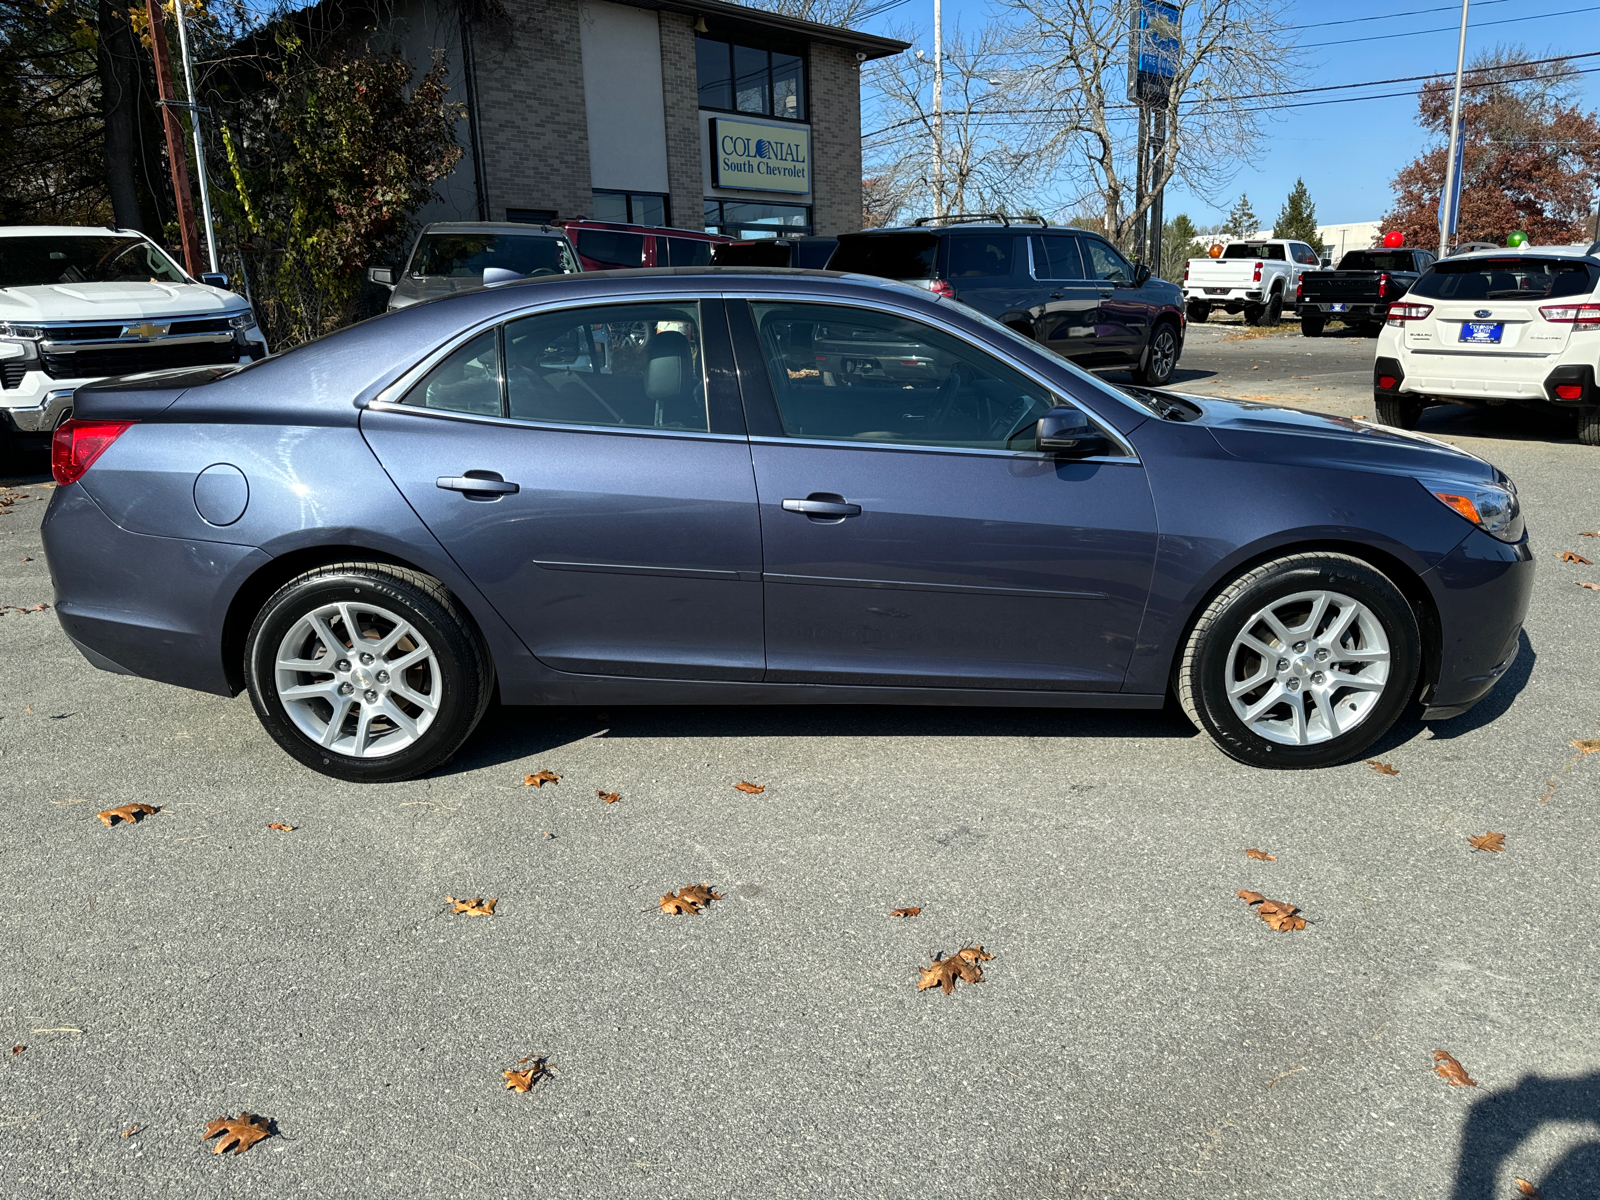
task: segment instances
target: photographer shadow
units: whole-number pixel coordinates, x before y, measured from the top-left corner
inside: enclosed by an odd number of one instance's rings
[[[1493,1093],[1473,1103],[1464,1128],[1451,1200],[1496,1200],[1505,1194],[1496,1187],[1502,1173],[1512,1173],[1513,1158],[1520,1146],[1548,1123],[1589,1123],[1597,1139],[1570,1148],[1541,1179],[1532,1180],[1546,1200],[1591,1200],[1600,1194],[1600,1072],[1569,1078],[1554,1078],[1537,1075],[1524,1076],[1512,1090]]]

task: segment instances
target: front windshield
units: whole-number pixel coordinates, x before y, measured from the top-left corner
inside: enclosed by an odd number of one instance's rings
[[[546,235],[526,235],[515,233],[441,233],[423,234],[413,256],[410,273],[417,277],[480,278],[486,268],[501,268],[529,277],[575,272],[577,268],[564,238]]]
[[[29,235],[0,238],[0,288],[39,286],[61,284],[153,282],[179,284],[189,282],[181,270],[155,246],[141,238],[109,234],[66,233],[59,235]]]

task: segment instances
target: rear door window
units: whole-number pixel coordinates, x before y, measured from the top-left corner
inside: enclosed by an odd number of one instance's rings
[[[1445,300],[1477,301],[1482,300],[1537,300],[1590,294],[1600,280],[1600,266],[1569,260],[1512,256],[1484,259],[1436,262],[1409,291],[1412,296]]]
[[[948,257],[945,278],[953,280],[1009,277],[1012,273],[1015,254],[1016,236],[1009,233],[996,232],[992,234],[956,234],[948,238]]]
[[[934,279],[939,238],[930,233],[906,233],[902,234],[870,234],[842,237],[828,262],[828,269],[908,281],[925,281]]]
[[[1035,279],[1044,280],[1083,280],[1089,278],[1084,269],[1076,239],[1066,235],[1036,235],[1032,237]]]
[[[712,243],[695,239],[679,238],[665,238],[668,249],[668,265],[675,267],[688,266],[706,266],[711,262]]]

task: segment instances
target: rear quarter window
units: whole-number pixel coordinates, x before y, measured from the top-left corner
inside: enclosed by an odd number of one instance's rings
[[[924,281],[934,279],[939,238],[927,233],[849,235],[840,239],[838,247],[827,262],[830,270],[858,273],[891,279]]]
[[[1015,259],[1017,237],[1009,233],[980,234],[957,234],[948,238],[948,258],[945,277],[950,280],[967,280],[1010,277]]]
[[[1508,256],[1486,259],[1436,262],[1410,290],[1410,295],[1443,300],[1533,300],[1586,295],[1592,292],[1600,281],[1600,265],[1571,260]]]
[[[576,244],[580,255],[610,268],[639,268],[643,262],[644,236],[614,231],[581,229],[577,234]]]

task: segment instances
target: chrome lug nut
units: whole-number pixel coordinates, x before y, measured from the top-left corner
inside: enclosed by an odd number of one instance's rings
[[[369,665],[374,662],[374,657],[372,654],[364,652],[360,654],[360,660],[363,665]]]
[[[1294,651],[1297,653],[1303,653],[1306,649],[1306,643],[1302,641],[1294,644]]]
[[[1326,662],[1330,656],[1328,649],[1320,648],[1315,652],[1315,659],[1319,662]]]
[[[351,663],[345,659],[341,659],[336,664],[336,670],[341,673],[348,672],[351,668]]]
[[[1315,684],[1320,685],[1325,682],[1325,676],[1323,672],[1317,671],[1312,676],[1312,682]]]
[[[365,699],[369,702],[376,702],[378,699],[378,695],[377,690],[369,689],[364,692]]]
[[[352,694],[354,689],[352,684],[345,682],[340,685],[338,689],[338,693],[343,696],[348,696]]]
[[[390,676],[388,672],[380,669],[376,676],[377,681],[382,684],[386,684],[390,682]]]
[[[1281,673],[1287,671],[1289,666],[1288,661],[1284,659],[1279,659],[1277,665],[1277,671]]]
[[[1286,685],[1287,689],[1291,691],[1298,691],[1301,685],[1299,679],[1291,678]]]

